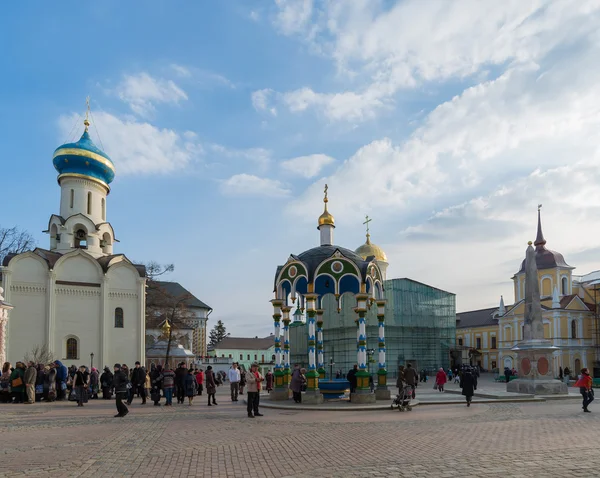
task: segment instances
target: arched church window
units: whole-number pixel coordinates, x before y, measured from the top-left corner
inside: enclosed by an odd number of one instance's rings
[[[568,279],[565,277],[563,277],[561,281],[562,287],[562,295],[567,295],[568,291]]]
[[[71,189],[70,192],[70,208],[72,209],[74,206],[74,189]]]
[[[102,220],[106,220],[105,200],[103,197],[101,200],[101,208]]]
[[[92,213],[92,193],[90,192],[88,192],[87,199],[87,214],[91,215]]]
[[[76,338],[71,337],[67,339],[66,344],[66,359],[69,360],[73,360],[78,359],[78,342]]]
[[[124,326],[124,313],[122,308],[119,307],[115,309],[115,318],[114,316],[115,324],[115,328],[123,328]]]
[[[577,337],[577,323],[574,319],[571,323],[571,337],[572,339],[576,339]]]

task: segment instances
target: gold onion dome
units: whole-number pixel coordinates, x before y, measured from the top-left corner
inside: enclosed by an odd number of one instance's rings
[[[380,247],[376,245],[371,243],[370,238],[370,234],[367,234],[365,243],[356,249],[355,253],[362,257],[365,261],[369,256],[374,256],[377,261],[387,262],[387,257],[384,251]]]
[[[324,203],[324,211],[321,215],[318,220],[318,226],[329,225],[335,227],[335,220],[333,216],[329,212],[327,208],[328,199],[327,194],[328,187],[326,184],[324,192],[325,194],[323,201]]]

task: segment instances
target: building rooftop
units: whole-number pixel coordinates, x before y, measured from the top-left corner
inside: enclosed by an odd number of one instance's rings
[[[498,311],[498,307],[492,307],[494,308],[489,308],[471,311],[462,312],[456,314],[457,322],[457,328],[470,328],[475,327],[494,326],[498,324],[497,319],[494,318],[494,314]]]
[[[196,297],[190,292],[177,282],[159,281],[154,281],[156,284],[172,296],[176,297],[180,297],[185,295],[189,295],[189,298],[185,302],[186,307],[196,308],[200,308],[212,310],[212,308]]]
[[[226,337],[211,349],[214,350],[218,350],[222,349],[231,350],[266,350],[274,346],[274,336],[267,336],[269,337],[262,338]]]

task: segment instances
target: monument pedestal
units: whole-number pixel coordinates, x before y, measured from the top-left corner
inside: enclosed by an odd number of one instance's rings
[[[391,398],[391,392],[387,387],[383,387],[379,388],[379,387],[375,389],[375,394],[376,400],[390,400]]]
[[[350,402],[353,404],[370,404],[376,402],[376,395],[370,392],[364,393],[357,392],[350,394]]]
[[[321,404],[324,402],[324,398],[322,394],[318,390],[316,391],[310,391],[302,392],[302,402],[303,404],[314,405]]]
[[[549,395],[568,394],[568,389],[567,385],[560,381],[554,379],[554,374],[552,368],[552,353],[559,349],[548,340],[542,339],[531,339],[521,342],[511,349],[517,353],[519,368],[519,378],[511,381],[507,385],[507,392],[521,393],[539,395]]]
[[[274,388],[269,394],[269,399],[273,401],[281,401],[288,400],[289,398],[289,391],[287,388],[283,389]]]

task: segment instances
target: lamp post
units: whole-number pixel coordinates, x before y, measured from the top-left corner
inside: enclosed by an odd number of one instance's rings
[[[368,372],[370,376],[370,364],[373,356],[375,352],[374,349],[371,348],[366,351],[367,356],[368,360],[367,359]]]
[[[92,353],[94,352],[90,353],[90,372],[93,367],[93,363],[94,353]]]

